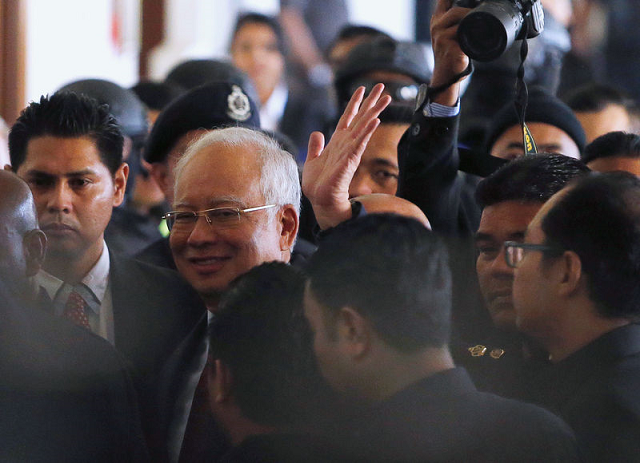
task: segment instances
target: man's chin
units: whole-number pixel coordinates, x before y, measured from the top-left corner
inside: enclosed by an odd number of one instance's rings
[[[517,330],[516,323],[516,314],[514,308],[512,304],[504,304],[495,305],[490,309],[490,313],[493,323],[495,327],[501,330],[509,331],[513,331]]]

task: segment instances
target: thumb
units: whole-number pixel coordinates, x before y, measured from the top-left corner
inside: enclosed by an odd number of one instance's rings
[[[308,161],[319,157],[323,150],[325,145],[325,141],[324,136],[321,132],[315,131],[310,135],[309,139],[307,156],[306,160]]]

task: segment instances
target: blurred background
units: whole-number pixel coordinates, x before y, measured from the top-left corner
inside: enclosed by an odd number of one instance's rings
[[[28,101],[36,99],[42,94],[51,93],[66,83],[83,78],[103,78],[129,88],[142,79],[162,80],[173,66],[186,59],[226,57],[234,23],[238,13],[249,11],[277,15],[281,5],[277,0],[0,0],[0,114],[9,125]],[[554,16],[567,27],[571,35],[571,64],[580,71],[571,75],[589,75],[600,81],[611,81],[639,98],[640,52],[640,2],[634,0],[542,0],[545,9],[553,9]],[[345,0],[350,23],[374,26],[399,40],[416,40],[429,43],[428,21],[434,0]],[[334,21],[331,12],[327,10],[326,21]],[[327,0],[315,0],[322,5]]]

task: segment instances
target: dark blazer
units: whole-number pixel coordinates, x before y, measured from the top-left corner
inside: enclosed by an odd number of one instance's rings
[[[580,444],[586,451],[589,461],[626,462],[640,462],[640,326],[633,324],[610,331],[569,357],[544,369],[530,385],[528,399],[546,407],[560,416],[573,428]]]
[[[166,361],[206,311],[203,303],[195,291],[174,271],[149,265],[127,257],[111,253],[110,279],[114,319],[115,348],[132,364],[140,400],[143,428],[148,435],[154,434],[157,410],[154,401],[159,383],[159,375]]]
[[[578,451],[575,438],[568,426],[557,417],[539,407],[477,391],[463,368],[456,368],[441,372],[421,380],[345,422],[336,424],[331,442],[340,450],[333,461],[464,462],[565,462],[578,461]]]
[[[124,362],[114,349],[103,339],[65,320],[54,317],[45,311],[18,304],[7,293],[0,282],[0,417],[0,461],[59,462],[135,462],[148,460],[141,428],[135,391]]]

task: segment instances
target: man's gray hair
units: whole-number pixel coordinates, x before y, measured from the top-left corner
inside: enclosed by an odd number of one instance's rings
[[[261,191],[267,204],[275,204],[281,206],[288,204],[293,205],[299,216],[300,210],[301,188],[297,165],[292,155],[281,148],[277,142],[268,136],[256,130],[239,127],[229,127],[231,128],[216,129],[208,132],[190,145],[183,156],[179,160],[174,171],[176,182],[185,166],[193,159],[198,152],[212,145],[218,144],[227,147],[244,147],[249,146],[255,148],[261,163],[261,169],[259,181]]]

